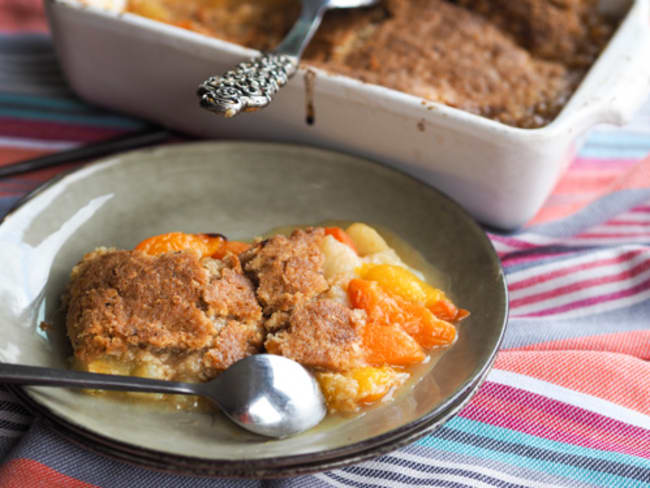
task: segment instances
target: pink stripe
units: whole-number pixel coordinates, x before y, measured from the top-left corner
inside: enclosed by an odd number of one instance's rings
[[[650,289],[650,279],[649,279],[631,288],[612,293],[580,300],[561,306],[546,309],[542,311],[517,315],[521,317],[540,317],[555,314],[585,307],[596,304],[610,301],[635,295]]]
[[[551,290],[510,301],[510,306],[513,308],[524,305],[541,301],[592,287],[624,280],[632,278],[649,269],[650,269],[650,260],[647,260],[629,269],[616,274],[591,278],[580,281]]]
[[[524,241],[509,237],[496,235],[490,233],[489,236],[492,240],[503,243],[511,247],[523,249],[528,249],[533,248],[539,246],[536,244],[532,244]]]
[[[590,233],[579,234],[575,237],[579,239],[602,238],[628,238],[645,237],[650,238],[650,231],[645,232],[632,232],[610,233]]]
[[[567,267],[562,267],[558,269],[510,284],[508,288],[512,291],[526,288],[530,286],[579,271],[612,264],[617,264],[628,260],[644,252],[649,252],[645,250],[638,249],[638,250],[629,251],[618,256],[611,258],[582,263]],[[559,261],[558,266],[563,265]]]
[[[566,175],[571,175],[574,170],[583,167],[601,167],[606,168],[613,167],[617,169],[624,165],[633,165],[639,162],[637,159],[624,159],[620,158],[610,159],[588,158],[576,158],[572,163]]]
[[[650,458],[650,430],[630,425],[596,413],[535,393],[487,381],[481,387],[468,406],[458,414],[465,418],[552,440],[590,448],[614,451],[646,458]],[[535,421],[529,422],[532,417]]]
[[[41,140],[78,141],[83,142],[100,140],[120,135],[130,131],[124,129],[100,127],[56,122],[48,122],[0,117],[0,134],[7,137],[14,137],[29,138]]]
[[[641,213],[650,213],[650,205],[642,205],[644,206],[639,206],[632,209],[628,212]]]

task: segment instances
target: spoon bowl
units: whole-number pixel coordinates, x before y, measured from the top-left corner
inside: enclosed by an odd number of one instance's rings
[[[268,354],[259,354],[247,357],[237,362],[211,381],[203,383],[175,382],[128,376],[110,375],[4,363],[0,363],[0,382],[28,385],[57,386],[88,389],[193,395],[206,397],[218,406],[227,417],[244,429],[260,435],[276,438],[284,438],[312,428],[324,418],[327,412],[323,396],[314,377],[298,363],[285,357]]]
[[[216,403],[230,419],[245,429],[266,436],[280,438],[289,436],[312,428],[322,420],[327,412],[323,396],[319,386],[312,375],[298,363],[282,356],[267,354],[260,354],[248,357],[234,364],[214,380],[200,385],[204,390],[204,395]]]

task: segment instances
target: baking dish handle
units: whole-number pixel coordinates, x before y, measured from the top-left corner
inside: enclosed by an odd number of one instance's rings
[[[576,94],[563,112],[564,117],[574,119],[570,122],[573,127],[587,128],[598,123],[609,123],[622,125],[629,121],[650,94],[650,0],[636,0],[615,35],[586,78]]]

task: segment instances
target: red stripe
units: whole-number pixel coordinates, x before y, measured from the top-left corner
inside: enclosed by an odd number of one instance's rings
[[[51,178],[62,172],[67,171],[84,163],[70,163],[51,168],[32,172],[28,174],[18,176],[0,181],[0,197],[21,197],[33,190]]]
[[[459,415],[469,419],[560,442],[591,448],[619,452],[642,457],[650,458],[650,430],[639,428],[575,406],[534,393],[508,386],[490,382],[486,382],[479,390],[470,403]]]
[[[606,227],[613,226],[611,227],[626,226],[637,226],[650,227],[650,220],[645,219],[641,220],[622,220],[614,219],[607,222],[603,225]]]
[[[47,32],[47,22],[43,10],[43,2],[36,0],[23,0],[17,1],[13,0],[0,0],[0,31],[18,32],[22,33],[27,32]]]
[[[630,259],[642,253],[650,251],[643,249],[638,249],[627,252],[615,257],[605,259],[582,263],[566,267],[564,266],[558,269],[526,279],[510,284],[508,290],[513,291],[529,287],[530,286],[579,271],[607,265],[621,263]]]
[[[97,485],[89,484],[61,473],[43,464],[33,460],[24,458],[18,458],[11,460],[0,467],[0,486],[3,488],[98,488]]]
[[[541,380],[569,389],[606,400],[639,412],[645,415],[650,415],[650,363],[629,355],[609,352],[573,350],[545,350],[543,351],[501,351],[497,357],[493,368],[509,371]],[[609,413],[603,410],[603,416]]]
[[[591,278],[576,282],[544,292],[509,301],[512,308],[537,302],[567,294],[580,290],[584,290],[588,288],[614,282],[626,280],[637,276],[650,268],[650,260],[646,260],[629,269],[616,274]]]
[[[572,310],[586,307],[592,305],[616,300],[622,298],[633,296],[642,292],[650,290],[650,279],[649,279],[633,287],[620,291],[576,301],[564,305],[543,310],[543,311],[529,313],[518,315],[520,317],[539,317],[556,314]]]
[[[7,137],[17,137],[41,140],[70,141],[88,142],[115,137],[131,131],[125,129],[101,127],[48,121],[26,120],[12,118],[0,117],[0,134]]]

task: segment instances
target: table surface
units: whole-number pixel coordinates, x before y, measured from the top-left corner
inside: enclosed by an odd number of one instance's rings
[[[0,385],[0,487],[54,486],[77,487],[197,487],[266,485],[284,487],[354,486],[499,487],[627,487],[650,486],[650,197],[650,100],[632,122],[623,128],[601,127],[592,131],[580,153],[537,216],[522,231],[506,234],[489,233],[507,274],[511,312],[507,334],[490,375],[469,404],[441,428],[405,448],[370,461],[329,472],[281,480],[240,481],[186,477],[159,473],[98,456],[61,438],[31,416]],[[147,126],[144,122],[89,106],[74,97],[61,76],[45,26],[39,1],[0,1],[0,165],[101,140]],[[60,171],[75,167],[77,163],[0,180],[0,214],[4,214],[20,197]]]

